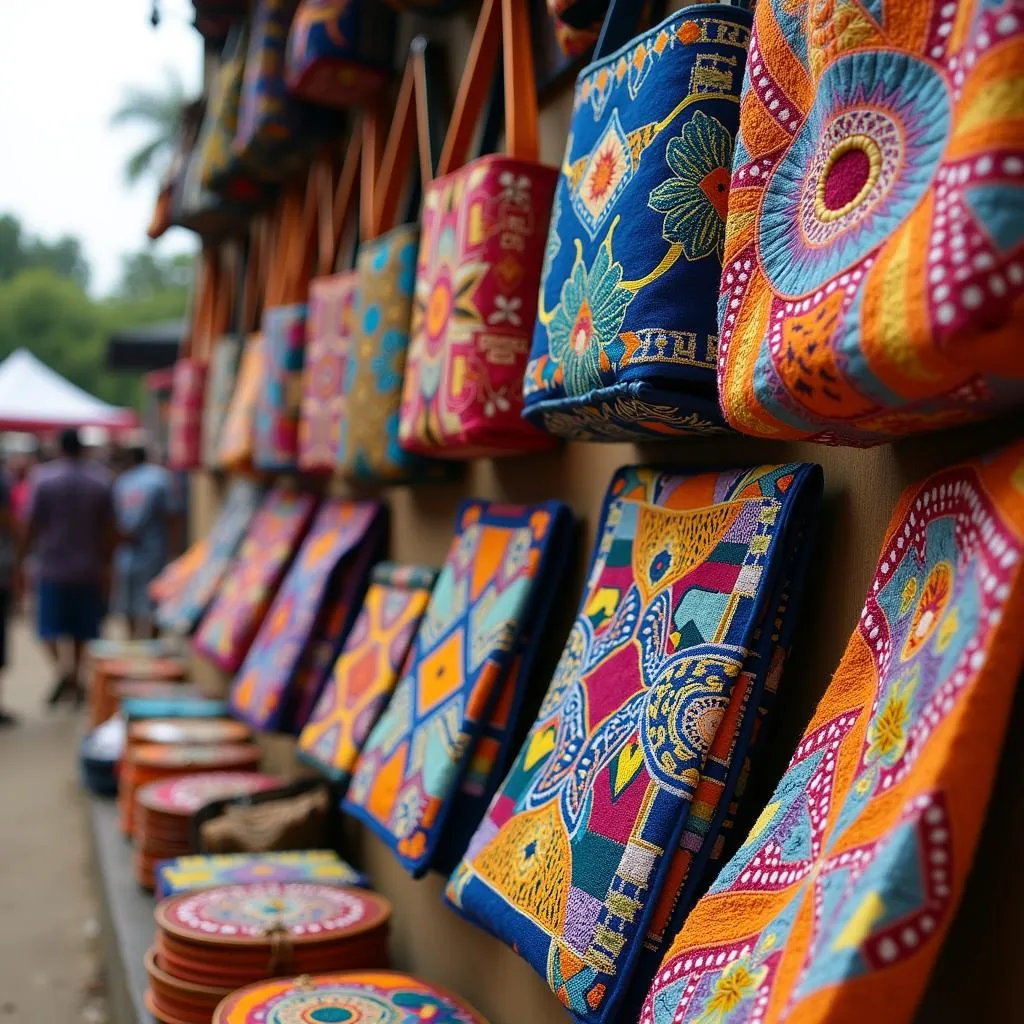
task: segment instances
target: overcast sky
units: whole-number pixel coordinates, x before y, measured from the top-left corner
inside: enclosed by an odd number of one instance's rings
[[[124,184],[123,167],[129,154],[147,137],[145,131],[132,127],[109,128],[109,119],[128,86],[161,86],[167,68],[177,69],[190,93],[199,91],[202,42],[190,23],[192,5],[186,0],[159,0],[163,19],[156,30],[149,24],[150,0],[0,0],[0,211],[18,215],[28,231],[50,239],[70,233],[82,239],[93,271],[91,290],[97,295],[108,291],[117,280],[120,254],[141,249],[148,243],[146,232],[158,182],[145,179],[131,189]],[[192,247],[192,235],[175,228],[157,246],[158,251],[170,252]]]

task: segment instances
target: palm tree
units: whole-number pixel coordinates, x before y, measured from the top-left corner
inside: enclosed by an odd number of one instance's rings
[[[178,74],[167,70],[165,86],[161,89],[131,87],[127,89],[121,104],[113,114],[110,123],[115,127],[130,124],[141,124],[150,129],[151,138],[130,156],[125,167],[125,178],[130,185],[153,173],[161,173],[169,161],[177,142],[185,99],[184,87]]]

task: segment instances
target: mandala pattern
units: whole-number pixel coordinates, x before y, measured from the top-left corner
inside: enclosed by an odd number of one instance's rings
[[[659,971],[641,1016],[641,1024],[865,1021],[883,1005],[886,1022],[910,1021],[962,891],[979,833],[1014,690],[1024,657],[1019,625],[1024,599],[1019,567],[1024,545],[1024,447],[1019,443],[994,457],[946,470],[906,491],[891,521],[857,629],[778,787],[744,843],[691,913]]]
[[[390,699],[428,601],[436,576],[435,570],[384,563],[377,566],[361,609],[321,696],[299,739],[298,755],[344,787],[351,775],[356,760],[374,725]]]
[[[231,687],[230,701],[234,714],[260,729],[300,729],[311,711],[364,592],[372,564],[376,560],[386,528],[385,508],[376,502],[352,502],[329,498],[321,507],[258,632]],[[325,645],[333,655],[310,664],[318,645]]]
[[[462,458],[521,453],[551,447],[552,440],[522,419],[522,385],[535,315],[544,243],[557,173],[552,167],[502,156],[487,156],[431,184],[424,197],[423,236],[419,252],[409,358],[400,419],[400,442],[405,450]]]
[[[299,468],[306,472],[331,474],[337,465],[345,405],[344,386],[348,357],[353,338],[357,301],[358,275],[351,271],[312,280],[309,291],[309,310],[301,414],[299,426]]]
[[[292,558],[308,528],[317,507],[316,499],[309,494],[291,493],[276,487],[268,494],[254,517],[236,558],[224,576],[218,593],[202,620],[193,642],[194,649],[226,672],[233,674],[241,665]]]
[[[514,672],[523,636],[533,636],[557,582],[567,546],[564,538],[572,519],[567,508],[554,501],[535,506],[510,506],[470,500],[460,507],[455,537],[390,703],[376,723],[358,759],[343,808],[372,826],[414,876],[422,874],[431,866],[451,811],[478,751],[493,759],[494,769],[500,772],[499,751],[507,749],[515,714],[493,752],[481,751],[481,737],[506,700],[518,709],[527,680]],[[469,812],[460,806],[463,820]]]
[[[611,485],[580,611],[534,725],[447,889],[447,898],[457,910],[513,946],[545,979],[576,1021],[627,1020],[629,999],[644,991],[658,961],[642,951],[645,942],[656,950],[696,898],[707,861],[719,855],[738,781],[777,686],[807,558],[806,533],[820,497],[821,473],[816,466],[795,464],[687,477],[641,468],[621,470]]]
[[[156,608],[156,621],[164,631],[183,635],[191,633],[213,600],[234,556],[260,505],[262,490],[251,481],[239,479],[233,482],[219,514],[208,535],[191,548],[200,554],[194,569]],[[183,558],[191,557],[188,552]]]
[[[249,854],[193,855],[164,862],[156,870],[156,890],[159,900],[173,895],[226,885],[274,882],[310,882],[334,885],[366,887],[367,879],[332,851],[310,851]]]
[[[266,309],[263,318],[263,375],[254,410],[253,462],[258,469],[268,472],[286,472],[296,468],[298,447],[298,427],[301,405],[307,307],[304,303]]]
[[[191,815],[206,804],[224,798],[255,793],[283,785],[283,780],[277,777],[254,772],[210,772],[168,779],[148,784],[137,791],[135,799],[137,803],[146,808],[171,814]]]
[[[723,409],[731,425],[750,434],[863,445],[982,417],[1018,404],[1024,394],[1024,368],[1013,311],[1024,291],[1024,134],[1019,104],[1008,97],[1024,95],[1024,4],[1017,0],[952,4],[936,0],[905,6],[770,0],[757,8],[733,170],[719,311],[718,377]]]
[[[346,369],[345,400],[346,414],[342,422],[339,462],[343,473],[351,479],[403,482],[442,477],[450,473],[450,467],[403,451],[399,444],[399,416],[407,358],[420,231],[418,225],[405,225],[361,246],[357,261],[359,284],[354,336]]]
[[[354,1024],[420,1024],[486,1024],[485,1020],[458,998],[409,976],[386,971],[359,971],[264,982],[244,988],[232,994],[218,1009],[213,1024],[324,1024],[342,1022]]]
[[[720,281],[733,139],[739,120],[739,96],[752,16],[745,9],[722,6],[679,12],[620,50],[584,69],[577,82],[571,132],[553,209],[532,348],[524,380],[524,416],[546,429],[572,439],[650,438],[722,427],[713,375],[719,347],[713,298]]]

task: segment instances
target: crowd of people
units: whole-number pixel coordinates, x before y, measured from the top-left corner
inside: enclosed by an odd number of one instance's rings
[[[18,460],[0,478],[0,668],[7,666],[7,623],[17,610],[33,608],[38,636],[52,659],[55,675],[47,700],[51,708],[65,701],[78,704],[84,699],[82,664],[86,644],[99,636],[108,613],[122,617],[132,638],[156,635],[148,587],[180,545],[181,497],[174,474],[151,459],[144,444],[108,450],[101,456],[86,449],[76,429],[62,431],[54,457],[46,461]],[[18,723],[0,700],[0,728]]]

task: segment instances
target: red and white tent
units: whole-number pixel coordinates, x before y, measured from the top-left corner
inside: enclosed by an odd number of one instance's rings
[[[134,411],[109,405],[68,381],[25,349],[20,347],[0,363],[0,430],[40,433],[56,431],[66,427],[103,427],[113,431],[125,431],[137,427],[138,421]]]

